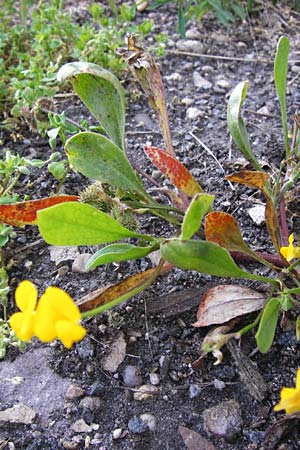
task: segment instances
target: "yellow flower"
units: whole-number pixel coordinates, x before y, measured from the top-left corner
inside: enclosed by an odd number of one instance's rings
[[[38,295],[37,290],[32,282],[25,280],[17,287],[15,295],[17,305],[21,311],[12,315],[9,321],[11,327],[15,332],[18,338],[24,341],[30,340],[34,335],[44,342],[50,342],[58,337],[67,348],[71,348],[73,343],[81,340],[85,336],[86,331],[79,323],[81,317],[80,312],[77,306],[69,295],[61,289],[57,287],[49,287],[41,297],[37,305]]]
[[[282,388],[281,393],[280,392],[281,397],[280,401],[274,408],[275,411],[283,410],[284,409],[285,410],[287,414],[292,414],[296,412],[300,412],[300,369],[297,370],[296,383],[296,387],[294,388],[285,388],[287,387]]]
[[[14,313],[11,317],[9,321],[11,327],[14,331],[19,339],[24,341],[28,341],[32,338],[34,333],[35,313],[35,309],[37,301],[38,294],[34,284],[26,280],[21,282],[17,288],[15,294],[16,303],[19,308],[21,312]]]
[[[288,242],[289,240],[289,246],[287,247],[282,247],[280,248],[280,252],[285,259],[289,262],[294,259],[296,258],[300,258],[300,247],[297,247],[293,246],[294,238],[294,234],[292,233],[289,237]]]
[[[34,332],[37,337],[44,342],[50,342],[56,338],[60,339],[66,348],[71,348],[73,343],[81,340],[85,336],[86,331],[79,323],[81,317],[80,312],[77,306],[69,295],[58,287],[49,287],[41,297],[36,312],[36,316]]]

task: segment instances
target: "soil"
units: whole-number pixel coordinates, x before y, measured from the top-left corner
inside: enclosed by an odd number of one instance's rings
[[[212,354],[206,357],[197,370],[190,365],[198,358],[201,344],[209,329],[192,327],[201,298],[207,287],[232,282],[174,269],[141,294],[110,312],[86,321],[87,337],[68,351],[58,341],[48,346],[34,340],[27,346],[24,355],[16,348],[9,348],[6,360],[0,363],[0,412],[19,404],[32,408],[36,415],[27,424],[4,420],[0,413],[0,449],[54,450],[59,449],[137,450],[266,449],[300,449],[299,421],[297,417],[288,418],[272,409],[279,399],[281,386],[293,386],[296,369],[300,364],[300,344],[287,326],[278,328],[273,346],[266,355],[255,351],[254,332],[246,334],[238,345],[225,346],[223,363],[216,365]],[[290,121],[300,105],[299,76],[299,43],[300,15],[286,7],[275,7],[270,3],[245,21],[227,28],[222,26],[212,17],[206,16],[200,24],[192,23],[188,28],[188,40],[197,41],[199,56],[191,56],[182,51],[176,29],[176,13],[171,4],[154,11],[147,9],[136,19],[148,18],[154,21],[154,32],[166,32],[169,36],[166,55],[159,60],[166,87],[172,133],[177,156],[191,171],[205,190],[216,195],[215,208],[234,214],[246,240],[255,250],[272,251],[264,226],[256,225],[249,216],[248,209],[265,201],[259,193],[239,186],[231,186],[223,176],[245,166],[245,162],[231,143],[226,125],[226,107],[229,95],[239,81],[249,80],[249,89],[244,112],[254,153],[271,171],[284,155],[279,104],[276,98],[272,73],[277,39],[284,34],[289,36],[291,47],[287,102]],[[49,285],[57,284],[76,299],[110,283],[114,283],[129,275],[153,267],[149,259],[107,265],[87,274],[72,271],[72,257],[65,256],[59,265],[50,259],[49,246],[43,242],[34,226],[16,230],[17,237],[7,248],[5,257],[13,262],[9,275],[11,292],[23,278],[33,281],[41,293]],[[143,149],[145,144],[164,147],[155,119],[143,94],[136,99],[132,93],[139,88],[127,74],[125,84],[129,92],[127,110],[127,156],[149,175],[156,177],[157,173],[146,159]],[[45,138],[23,130],[24,139],[15,143],[6,132],[2,132],[3,147],[27,156],[45,159],[52,153]],[[23,177],[17,190],[22,197],[27,194],[34,198],[42,198],[55,191],[57,183],[46,170],[39,170]],[[225,419],[225,432],[217,434],[209,430],[204,412],[215,405],[222,410],[224,402],[233,401],[239,413],[219,417],[219,429]],[[92,118],[77,98],[57,99],[57,109],[76,121],[83,117],[92,122]],[[168,237],[172,230],[158,219],[145,216],[140,219],[140,230]],[[78,194],[88,182],[78,174],[73,173],[68,176],[63,188],[65,193]],[[157,391],[147,399],[138,400],[133,396],[142,384]],[[196,88],[194,81],[196,71],[211,84],[203,88]],[[197,108],[199,116],[191,119],[187,111],[190,106]],[[262,273],[260,266],[245,264],[246,270]],[[294,213],[290,222],[291,229],[297,230],[298,218]],[[113,370],[107,370],[107,356],[117,362]],[[255,314],[238,322],[238,329],[255,318]],[[184,430],[180,426],[198,433],[184,438]],[[154,429],[145,426],[145,421],[155,419]],[[80,247],[80,253],[92,253],[95,249]],[[140,414],[151,414],[149,419],[140,420]],[[162,186],[167,182],[159,175],[158,181]],[[143,43],[145,49],[151,42],[151,37]],[[194,136],[201,140],[210,150],[205,149]],[[260,288],[256,283],[247,284],[252,288]],[[11,295],[10,310],[15,309]],[[19,376],[20,384],[12,383]],[[126,374],[132,372],[129,382]]]

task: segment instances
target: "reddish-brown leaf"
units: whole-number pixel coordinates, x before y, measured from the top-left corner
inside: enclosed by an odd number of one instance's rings
[[[166,177],[169,181],[181,191],[188,196],[192,197],[196,194],[202,192],[202,189],[198,183],[188,170],[182,163],[172,156],[161,149],[154,147],[145,147],[145,152],[148,157],[151,161]]]
[[[266,184],[269,180],[270,176],[266,172],[258,171],[252,171],[244,170],[235,173],[226,177],[227,180],[240,183],[252,188],[257,188],[264,192],[265,193],[267,193]]]
[[[224,212],[214,211],[206,215],[205,224],[205,232],[206,240],[213,242],[230,251],[237,251],[252,254],[253,252],[251,251],[243,240],[239,227],[236,221],[233,216]]]
[[[81,312],[89,311],[98,307],[109,303],[121,296],[128,293],[141,285],[147,281],[155,272],[156,268],[152,268],[147,270],[128,277],[123,280],[117,284],[104,287],[94,291],[88,294],[80,299],[76,302]],[[160,275],[168,271],[172,268],[172,265],[168,263],[165,263],[160,273]]]
[[[219,324],[227,322],[234,318],[263,308],[266,300],[263,295],[251,289],[242,286],[234,285],[219,285],[208,290],[202,298],[197,314],[197,320],[192,326],[199,327],[208,326],[214,324]]]
[[[80,200],[78,196],[66,195],[59,195],[61,196],[50,197],[37,200],[26,201],[12,204],[8,204],[0,205],[0,222],[10,225],[16,226],[35,225],[37,218],[37,212],[41,210],[63,202],[72,202]]]

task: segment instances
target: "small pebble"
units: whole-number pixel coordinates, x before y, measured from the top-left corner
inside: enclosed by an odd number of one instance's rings
[[[212,83],[201,76],[199,72],[195,71],[193,74],[193,82],[195,87],[201,89],[207,90],[211,88],[212,87]]]
[[[144,413],[139,416],[142,421],[147,424],[148,427],[150,431],[154,431],[156,428],[157,423],[156,420],[155,416],[149,413]]]
[[[190,399],[192,399],[198,397],[200,394],[200,389],[198,385],[196,384],[191,384],[189,387],[189,395]]]
[[[142,377],[140,373],[140,371],[138,367],[133,365],[128,365],[124,368],[123,373],[123,380],[125,385],[129,387],[134,387],[141,386],[142,382],[143,382]]]
[[[106,387],[100,380],[96,380],[89,388],[87,393],[91,396],[98,396],[106,392]]]
[[[186,112],[186,115],[187,119],[192,120],[196,120],[197,118],[202,116],[203,118],[203,114],[202,111],[195,107],[189,107]]]
[[[218,379],[214,379],[213,384],[214,382],[214,386],[217,390],[221,390],[220,391],[224,389],[226,386],[224,382],[224,381]]]
[[[129,431],[130,431],[135,434],[142,434],[149,430],[147,423],[146,423],[139,417],[134,417],[129,421],[128,426]]]
[[[70,384],[67,390],[65,395],[65,399],[71,401],[83,396],[85,392],[81,387],[74,384]]]
[[[100,398],[95,396],[86,396],[80,401],[79,406],[81,408],[88,409],[86,410],[94,411],[100,409],[102,403]]]
[[[228,81],[226,80],[219,80],[218,82],[217,80],[217,85],[222,88],[225,89],[229,89],[230,85]]]
[[[77,433],[88,433],[92,431],[92,428],[82,419],[80,419],[71,425],[71,429]]]
[[[139,386],[141,387],[135,392],[134,392],[133,396],[134,400],[140,401],[147,400],[152,398],[159,393],[159,388],[155,386],[146,384],[146,385]]]
[[[113,431],[112,435],[114,440],[116,440],[120,438],[122,434],[122,428],[118,428],[114,430]]]
[[[151,372],[149,376],[150,380],[150,384],[156,386],[160,384],[160,378],[158,374],[154,372]]]
[[[203,46],[201,42],[197,40],[192,39],[192,40],[187,39],[185,40],[178,40],[176,44],[177,49],[181,51],[191,52],[196,53],[202,53],[203,51]]]

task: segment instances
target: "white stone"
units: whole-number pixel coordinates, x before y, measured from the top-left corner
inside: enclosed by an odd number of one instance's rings
[[[82,419],[79,419],[71,425],[71,429],[77,433],[87,433],[92,432],[92,428]]]
[[[217,86],[218,86],[224,89],[229,89],[230,85],[228,81],[223,79],[222,79],[218,81],[217,82]]]
[[[150,431],[154,431],[156,428],[157,423],[156,420],[155,416],[149,413],[144,413],[139,416],[142,421],[147,424],[148,427]]]
[[[154,372],[151,372],[149,376],[151,385],[158,386],[160,382],[160,378],[158,374]]]
[[[201,76],[199,72],[195,71],[193,74],[193,82],[195,87],[201,89],[207,90],[211,88],[212,87],[212,83]]]
[[[114,440],[116,440],[120,438],[122,434],[122,428],[118,428],[114,430],[113,431],[112,435]]]
[[[201,42],[197,40],[190,40],[186,39],[188,40],[178,40],[176,46],[178,50],[188,52],[198,53],[202,53],[203,51],[203,46]]]
[[[189,107],[186,112],[186,115],[187,119],[191,120],[195,120],[196,119],[200,116],[202,115],[202,113],[198,108],[194,107]]]
[[[249,209],[248,208],[248,213],[254,223],[259,226],[263,225],[265,222],[265,212],[266,208],[265,205],[257,205],[253,207]]]
[[[182,75],[180,73],[176,72],[173,73],[169,75],[164,77],[165,79],[168,83],[172,83],[182,81]]]

